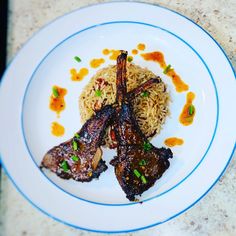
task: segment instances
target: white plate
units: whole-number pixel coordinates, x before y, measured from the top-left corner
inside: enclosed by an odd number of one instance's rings
[[[6,172],[17,188],[30,202],[40,210],[53,218],[71,226],[97,232],[127,232],[147,228],[167,221],[180,214],[192,206],[207,193],[220,177],[231,159],[235,145],[235,125],[236,115],[232,105],[235,100],[235,76],[232,66],[220,46],[205,31],[185,17],[162,7],[140,3],[115,2],[91,6],[75,11],[60,18],[46,26],[29,41],[18,54],[8,68],[1,83],[0,100],[1,113],[0,120],[1,139],[0,146],[2,163]],[[182,137],[185,141],[183,146],[173,148],[174,156],[169,169],[153,188],[144,193],[141,199],[143,203],[131,203],[126,199],[117,182],[111,167],[96,180],[89,183],[79,183],[72,180],[63,180],[47,171],[43,173],[38,167],[44,154],[50,147],[68,139],[81,127],[78,105],[78,97],[83,88],[96,70],[91,69],[88,77],[80,82],[71,82],[69,69],[73,67],[79,68],[83,66],[88,67],[90,59],[97,57],[104,57],[101,52],[104,48],[124,49],[131,51],[140,41],[147,45],[146,51],[161,50],[164,54],[167,62],[173,66],[196,95],[194,102],[197,112],[193,125],[186,127],[179,124],[178,117],[185,102],[186,93],[176,93],[170,80],[155,63],[143,61],[140,56],[135,56],[134,63],[147,67],[161,76],[167,84],[172,98],[171,115],[160,134],[151,142],[161,147],[165,138],[172,136]],[[53,84],[68,88],[66,99],[67,107],[59,119],[48,108],[48,98]],[[52,121],[57,121],[66,127],[66,133],[61,139],[50,135],[50,126]],[[104,157],[107,161],[113,156],[114,152],[105,150]],[[77,54],[84,60],[79,64],[72,59]],[[106,59],[106,64],[115,63]]]

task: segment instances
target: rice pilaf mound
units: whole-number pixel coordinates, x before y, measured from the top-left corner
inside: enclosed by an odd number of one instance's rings
[[[142,131],[147,137],[151,137],[159,133],[169,113],[169,106],[170,96],[163,81],[157,84],[154,84],[147,90],[145,94],[141,94],[136,96],[132,103],[135,115],[138,123]],[[81,119],[83,123],[88,119],[100,108],[105,105],[114,103],[116,98],[116,65],[111,65],[98,71],[90,80],[83,90],[79,98],[79,108],[81,116]],[[148,80],[157,76],[154,73],[147,69],[131,63],[127,63],[127,88],[128,92],[134,89]],[[104,140],[104,144],[109,147],[114,147],[114,136],[112,127],[108,127]]]

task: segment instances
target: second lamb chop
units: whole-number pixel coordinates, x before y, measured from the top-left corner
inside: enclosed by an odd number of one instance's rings
[[[117,104],[115,120],[115,131],[118,144],[117,151],[117,157],[112,160],[111,163],[115,168],[115,173],[119,183],[129,200],[134,201],[136,195],[140,195],[151,187],[163,174],[169,167],[170,164],[168,159],[173,157],[173,155],[170,149],[162,148],[157,148],[152,145],[141,131],[138,125],[133,112],[132,107],[127,95],[126,82],[126,66],[127,52],[122,51],[120,56],[117,59]]]

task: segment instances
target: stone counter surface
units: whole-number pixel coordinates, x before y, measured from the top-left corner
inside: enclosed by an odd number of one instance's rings
[[[188,211],[176,218],[166,223],[153,228],[142,231],[126,234],[130,236],[180,236],[200,236],[204,235],[225,236],[236,236],[236,159],[234,157],[222,178],[218,182],[212,190],[204,198]],[[2,172],[1,185],[0,218],[0,236],[83,236],[87,235],[90,236],[103,235],[74,229],[57,222],[35,209],[32,205],[19,194],[5,174]],[[187,16],[208,31],[221,45],[225,50],[235,69],[236,67],[236,0],[155,0],[146,2],[158,4],[177,11]],[[90,0],[10,0],[9,5],[8,58],[9,62],[30,36],[40,28],[55,18],[80,7],[106,1]]]

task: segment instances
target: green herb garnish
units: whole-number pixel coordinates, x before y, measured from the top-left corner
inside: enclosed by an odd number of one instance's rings
[[[78,150],[78,144],[74,139],[72,142],[72,146],[74,151]]]
[[[77,56],[74,57],[74,58],[77,62],[81,62],[81,59]]]
[[[139,165],[142,166],[146,165],[147,164],[145,160],[143,158],[140,162],[139,160]]]
[[[79,161],[79,157],[75,155],[74,155],[70,158],[75,162]]]
[[[134,59],[130,56],[127,57],[128,62],[132,62],[133,60]]]
[[[144,97],[148,97],[150,93],[147,91],[145,91],[141,93],[141,96]]]
[[[63,171],[67,172],[69,169],[69,167],[67,161],[63,160],[61,164],[60,163],[60,167],[64,170]]]
[[[189,116],[190,114],[191,116],[194,112],[194,106],[192,105],[190,105],[188,109]]]
[[[56,87],[53,87],[52,90],[52,92],[55,98],[59,97],[59,93]]]
[[[140,172],[136,169],[134,169],[133,172],[135,176],[139,178],[141,176]]]
[[[100,90],[95,90],[95,96],[100,97],[101,97],[102,93],[102,91]]]
[[[172,70],[170,63],[163,71],[164,74],[166,74],[171,70]]]
[[[148,142],[144,142],[143,146],[144,150],[145,151],[149,151],[152,147],[152,145]]]
[[[147,183],[147,181],[144,175],[142,175],[141,178],[142,183],[145,184]]]
[[[78,139],[80,139],[80,135],[77,133],[73,136],[76,137]]]

